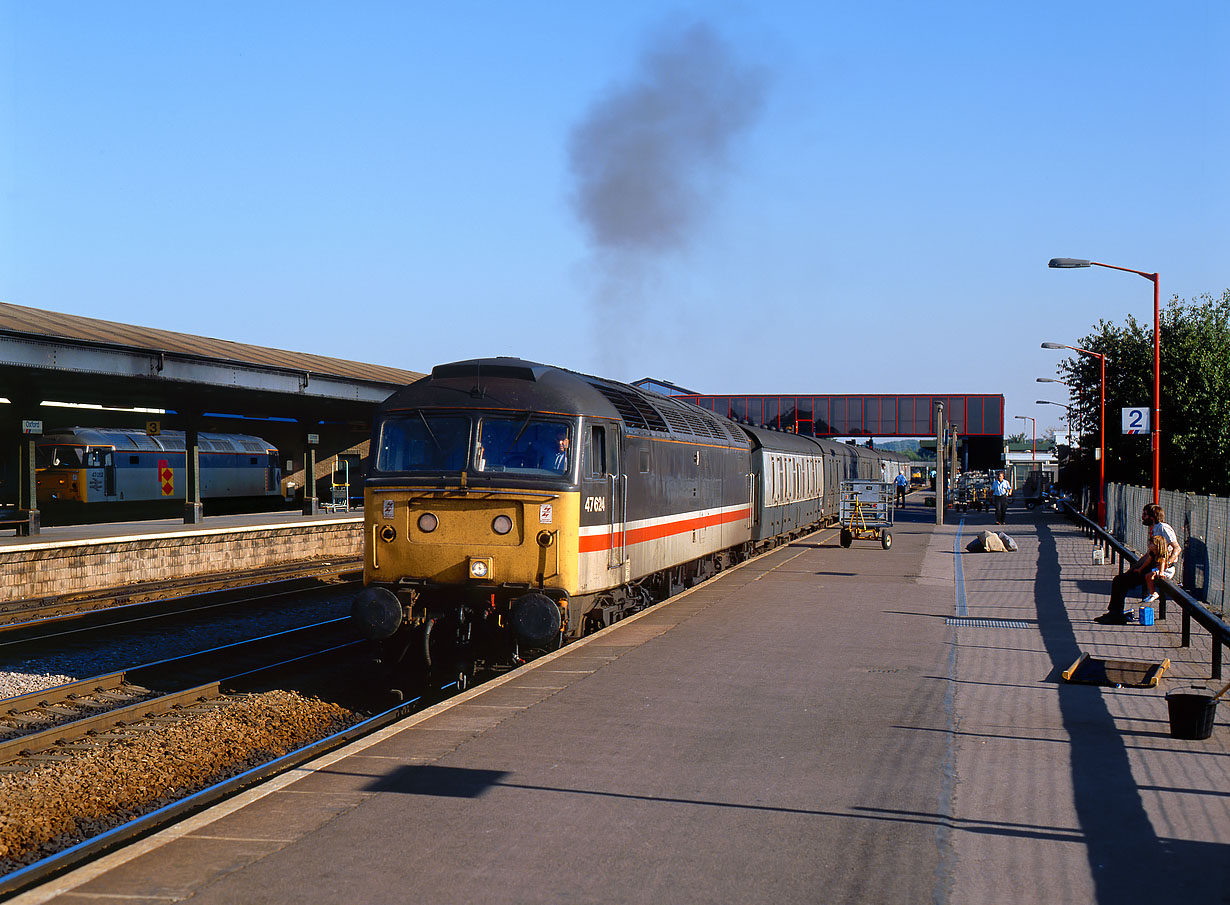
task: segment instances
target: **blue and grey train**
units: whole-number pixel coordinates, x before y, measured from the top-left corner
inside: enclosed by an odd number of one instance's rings
[[[497,358],[447,364],[388,398],[375,417],[365,498],[364,589],[355,601],[351,618],[375,647],[373,658],[394,689],[413,675],[466,683],[476,661],[507,663],[606,625],[749,557],[837,519],[839,482],[849,479],[892,480],[909,462],[891,453],[739,424],[688,403],[621,383],[519,359]]]
[[[37,499],[41,508],[76,507],[104,509],[122,504],[184,501],[186,469],[185,433],[181,431],[164,431],[152,437],[140,430],[82,427],[56,429],[40,437],[36,446]],[[249,435],[202,432],[198,433],[200,491],[203,499],[268,498],[280,496],[281,473],[277,449],[261,438]]]

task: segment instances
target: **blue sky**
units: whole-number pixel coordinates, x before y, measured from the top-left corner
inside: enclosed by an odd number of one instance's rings
[[[417,370],[460,358],[510,354],[625,380],[652,375],[706,392],[1003,392],[1011,431],[1018,413],[1058,427],[1060,409],[1033,401],[1064,398],[1034,378],[1053,375],[1058,353],[1040,350],[1041,341],[1074,343],[1100,320],[1152,319],[1149,282],[1109,270],[1048,271],[1051,256],[1083,257],[1160,274],[1163,299],[1230,288],[1226,148],[1230,146],[1230,4],[1210,2],[1028,3],[619,3],[76,3],[0,1],[0,301]],[[641,234],[612,241],[578,203],[605,166],[618,172],[605,195]],[[643,141],[662,152],[649,167]]]

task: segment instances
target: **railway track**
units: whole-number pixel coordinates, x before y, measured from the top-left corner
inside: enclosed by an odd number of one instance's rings
[[[358,557],[292,564],[223,575],[214,574],[160,582],[148,582],[80,595],[34,598],[0,604],[0,634],[36,623],[89,618],[105,619],[107,613],[136,612],[143,606],[153,613],[160,607],[180,607],[183,601],[206,601],[216,604],[244,594],[257,587],[276,587],[286,590],[300,589],[321,583],[361,580],[362,562]]]
[[[69,759],[74,751],[111,740],[110,731],[152,721],[176,719],[192,711],[214,706],[227,694],[248,689],[256,682],[269,680],[278,670],[311,668],[328,658],[334,659],[361,644],[348,629],[348,619],[337,619],[33,692],[0,701],[0,770],[28,769],[50,761]]]
[[[322,592],[343,593],[359,588],[362,573],[353,571],[349,562],[319,568],[318,573],[308,577],[286,578],[255,585],[248,584],[219,591],[207,591],[174,598],[157,598],[150,601],[80,610],[68,604],[63,611],[49,615],[41,608],[31,620],[0,625],[0,653],[7,658],[16,658],[52,644],[61,650],[66,645],[89,644],[98,633],[108,631],[141,632],[172,626],[177,622],[208,617],[209,613],[270,606]]]

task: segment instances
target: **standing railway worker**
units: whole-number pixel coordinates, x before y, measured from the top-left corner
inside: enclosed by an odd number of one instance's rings
[[[906,501],[906,491],[908,480],[904,472],[899,472],[895,479],[896,492],[897,496],[897,501],[899,505],[904,506]]]
[[[1006,512],[1008,501],[1013,492],[1010,484],[1005,478],[1004,472],[1000,471],[992,485],[992,495],[996,513],[996,524],[1002,525],[1006,523]]]

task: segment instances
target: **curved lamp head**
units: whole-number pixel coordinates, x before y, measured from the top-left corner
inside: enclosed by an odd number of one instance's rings
[[[1084,268],[1092,266],[1091,260],[1067,258],[1052,258],[1048,263],[1049,268],[1061,269]]]
[[[1052,342],[1041,342],[1041,348],[1048,349],[1066,349],[1071,347],[1065,345]]]

